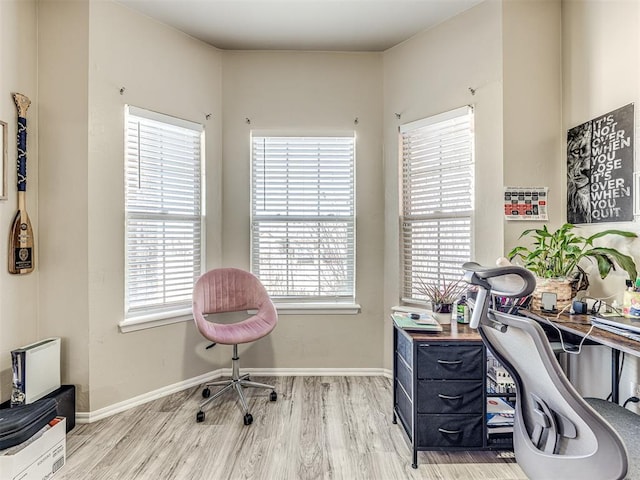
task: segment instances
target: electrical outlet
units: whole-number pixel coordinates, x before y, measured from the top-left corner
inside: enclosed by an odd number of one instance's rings
[[[639,398],[640,398],[640,384],[637,383],[633,381],[631,381],[631,395],[635,396]]]

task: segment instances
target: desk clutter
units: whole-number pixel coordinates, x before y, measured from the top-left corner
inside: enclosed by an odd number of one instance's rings
[[[489,353],[487,355],[487,387],[489,393],[502,394],[516,394],[516,383],[508,372],[498,361],[494,356]]]
[[[491,436],[502,434],[512,434],[513,430],[515,410],[515,404],[501,397],[489,397],[486,402],[487,422],[488,435]]]
[[[635,341],[640,342],[640,319],[635,320],[625,317],[615,317],[605,318],[594,316],[590,316],[591,324],[595,327]]]
[[[57,414],[56,403],[54,399],[43,399],[31,404],[0,410],[0,455],[7,455],[7,450],[20,444],[27,441],[53,420],[54,420]]]
[[[631,318],[640,319],[640,292],[635,286],[633,289],[629,288],[630,289],[624,291],[623,296],[622,312],[624,316]]]
[[[513,431],[516,394],[516,384],[512,377],[508,372],[491,353],[487,350],[486,386],[487,390],[486,409],[486,416],[487,434],[492,443],[496,443],[501,440],[507,443],[511,442]]]
[[[13,375],[11,398],[0,405],[0,479],[39,480],[52,478],[66,463],[66,435],[75,425],[75,385],[60,385],[60,338],[49,338],[11,351]]]
[[[419,313],[397,312],[392,314],[392,319],[395,325],[398,327],[408,331],[431,332],[442,332],[443,329],[439,322],[429,313]]]
[[[21,429],[18,425],[41,425],[28,439],[18,444],[0,451],[0,470],[3,479],[36,480],[51,479],[66,463],[66,419],[62,417],[55,417],[55,405],[54,407],[54,418],[47,422],[35,421],[36,412],[42,413],[36,410],[29,415],[10,423],[17,428],[17,434]],[[51,407],[51,402],[43,401],[46,410]],[[5,441],[9,436],[0,434]],[[29,408],[31,405],[19,408]]]
[[[2,403],[0,411],[0,478],[5,479],[35,480],[50,479],[66,464],[66,433],[75,426],[75,385],[64,385],[55,391],[38,400],[28,404],[10,407],[9,401]]]

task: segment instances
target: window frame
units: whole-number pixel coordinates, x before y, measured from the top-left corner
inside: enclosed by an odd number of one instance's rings
[[[423,229],[429,228],[429,222],[439,226],[443,225],[449,229],[449,234],[456,231],[455,223],[461,224],[461,233],[467,232],[468,241],[466,245],[469,254],[463,259],[468,262],[473,256],[474,251],[475,179],[475,157],[474,108],[468,105],[399,126],[398,132],[399,146],[399,214],[400,299],[402,303],[424,305],[428,303],[427,298],[416,291],[416,286],[421,269],[417,267],[413,256],[408,254],[417,238],[427,242],[427,233],[420,237],[411,233],[411,228],[423,221]],[[405,138],[409,133],[421,131],[423,135],[430,128],[437,129],[444,126],[443,132],[458,120],[468,118],[467,159],[439,166],[442,172],[449,172],[458,168],[462,170],[466,169],[469,176],[468,195],[464,197],[468,203],[468,208],[456,208],[451,204],[444,204],[444,209],[429,213],[410,211],[407,198],[408,169],[406,163]],[[433,267],[435,273],[431,272],[423,280],[436,280],[448,282],[460,279],[462,275],[461,262],[458,274],[451,273],[457,262],[445,261],[439,251],[434,254],[437,258],[436,263]],[[442,230],[434,236],[436,242],[446,243],[450,248],[456,241],[445,235]],[[444,183],[442,173],[432,182],[437,185],[440,191]],[[426,187],[420,193],[435,193],[436,188],[430,189]],[[442,151],[438,150],[439,154],[437,158],[441,161],[443,157]],[[447,138],[445,133],[441,138]],[[428,208],[423,204],[422,209]],[[434,252],[427,249],[428,253]]]
[[[319,224],[338,221],[346,224],[346,232],[351,232],[347,242],[347,260],[351,262],[348,268],[348,284],[351,292],[341,295],[281,295],[269,293],[281,314],[351,314],[360,312],[360,306],[355,302],[356,294],[356,151],[357,138],[354,131],[328,132],[278,132],[253,130],[250,135],[251,158],[250,163],[251,176],[250,223],[250,262],[252,272],[260,277],[260,267],[268,266],[267,262],[260,263],[260,254],[259,247],[256,243],[260,223],[280,223],[285,225],[297,222],[309,222]],[[256,150],[257,142],[267,139],[272,141],[289,142],[296,148],[315,139],[321,139],[319,143],[345,138],[351,141],[349,201],[347,205],[350,210],[349,215],[333,215],[307,214],[297,215],[288,213],[262,214],[257,212],[257,204],[260,200],[256,193],[258,177],[267,170],[266,166],[258,168]],[[301,203],[291,202],[288,198],[290,191],[288,186],[282,189],[287,192],[286,209],[289,213],[291,205],[300,207]],[[287,156],[282,161],[287,169],[291,168],[291,158]],[[268,200],[266,189],[260,198]],[[269,290],[268,280],[262,281]],[[318,180],[313,186],[319,185],[322,180]],[[323,270],[317,268],[318,275]],[[293,254],[286,253],[287,258]],[[296,146],[296,140],[301,141]],[[261,158],[265,155],[263,150]]]
[[[161,113],[130,105],[125,105],[124,112],[124,261],[124,318],[119,324],[120,331],[124,333],[157,326],[175,323],[192,319],[191,310],[191,297],[171,302],[164,301],[148,306],[135,306],[130,302],[131,286],[130,256],[136,247],[130,247],[130,239],[136,229],[130,225],[135,222],[157,221],[158,225],[154,235],[155,245],[165,246],[173,241],[197,249],[199,255],[194,256],[194,263],[188,263],[186,272],[193,270],[193,274],[187,274],[193,282],[188,281],[182,273],[179,279],[180,291],[185,292],[189,283],[191,291],[196,278],[203,273],[206,261],[205,166],[205,128],[202,124]],[[195,153],[197,157],[187,158],[193,161],[194,171],[192,175],[200,180],[189,185],[197,184],[198,188],[192,202],[181,207],[174,204],[162,209],[158,208],[159,199],[171,203],[164,185],[156,189],[150,188],[148,193],[151,199],[149,208],[145,209],[138,197],[143,194],[139,191],[132,193],[128,191],[129,175],[133,175],[129,170],[132,162],[128,151],[129,143],[138,141],[130,138],[129,118],[157,123],[160,140],[156,146],[166,145],[170,130],[176,127],[183,131],[190,130],[193,134],[185,134],[183,138],[192,140],[194,146],[186,149],[191,153]],[[194,229],[184,238],[169,236],[165,238],[160,225],[165,223],[184,224]],[[175,167],[176,159],[169,159],[170,155],[160,155],[153,157],[159,164],[164,157],[164,166]],[[163,178],[187,180],[191,174],[180,174],[176,173]],[[166,273],[168,268],[162,255],[162,271]],[[161,289],[167,296],[169,288],[165,283]],[[177,192],[177,196],[186,191],[183,185]],[[162,123],[166,127],[166,131],[162,132]],[[193,209],[193,214],[186,213],[189,209]],[[135,202],[131,211],[130,202]],[[148,170],[158,171],[152,166]],[[138,159],[142,156],[138,153]]]

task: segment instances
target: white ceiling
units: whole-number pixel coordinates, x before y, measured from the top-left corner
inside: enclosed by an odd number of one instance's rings
[[[128,0],[115,1],[221,49],[232,50],[309,50],[332,51],[383,51],[468,9],[483,0]]]

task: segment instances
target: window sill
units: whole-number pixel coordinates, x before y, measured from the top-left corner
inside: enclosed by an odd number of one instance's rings
[[[360,313],[362,307],[358,304],[352,303],[274,303],[279,315],[354,315]],[[192,312],[190,308],[161,313],[128,318],[119,323],[119,329],[121,333],[126,333],[193,320]],[[255,314],[258,310],[249,310],[248,313]]]
[[[276,308],[279,315],[354,315],[360,313],[362,307],[358,304],[352,303],[280,303],[274,302]],[[255,314],[257,310],[250,310],[248,313]]]
[[[128,318],[119,323],[119,328],[121,333],[127,333],[167,325],[193,320],[193,317],[191,308],[186,308],[167,312],[159,313]]]

